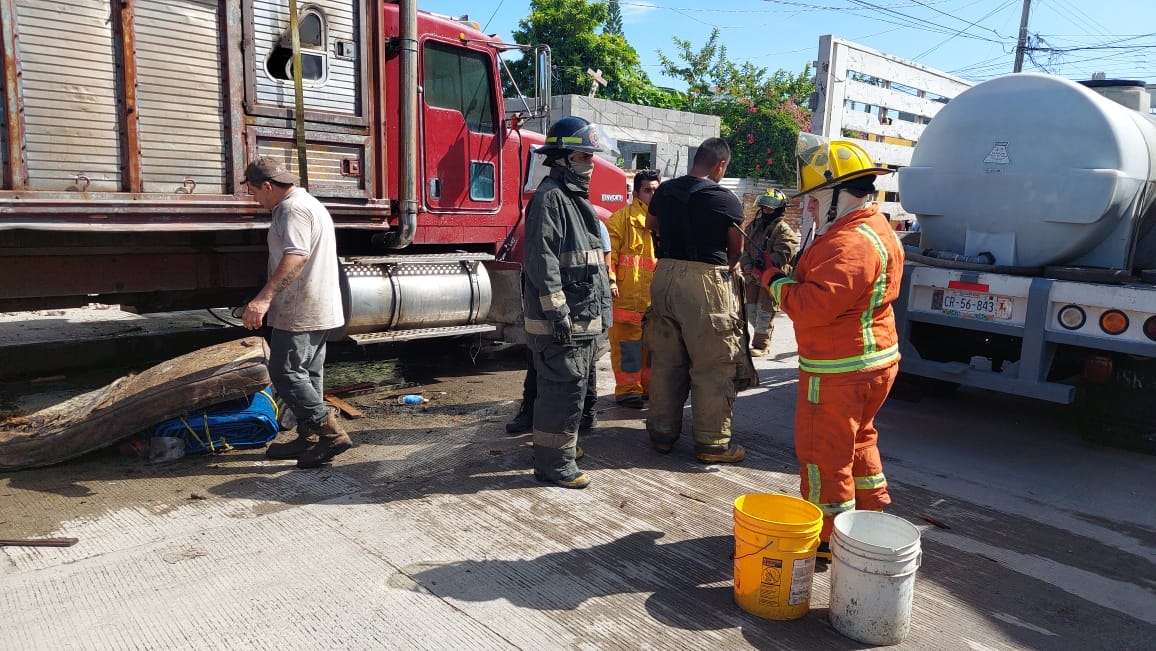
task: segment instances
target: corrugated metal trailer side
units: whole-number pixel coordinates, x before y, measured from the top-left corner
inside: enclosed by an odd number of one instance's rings
[[[265,211],[248,197],[238,179],[247,158],[273,154],[297,170],[292,69],[286,65],[288,13],[282,0],[0,0],[0,163],[0,275],[4,276],[0,309],[83,303],[94,294],[152,310],[203,304],[206,292],[231,302],[242,300],[263,282]],[[369,29],[380,29],[380,17],[368,14],[368,0],[317,0],[299,4],[300,17],[314,16],[315,39],[302,46],[323,75],[305,81],[305,120],[310,192],[329,201],[338,227],[377,232],[388,230],[389,201],[383,198],[383,174],[374,167],[384,146],[374,129],[375,93],[366,87],[370,63],[381,66],[383,46],[368,38]]]

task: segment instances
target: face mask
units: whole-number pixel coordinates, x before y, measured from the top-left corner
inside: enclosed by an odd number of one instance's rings
[[[812,193],[812,197],[814,197],[816,206],[813,215],[815,226],[815,236],[824,234],[835,220],[828,221],[829,213],[834,194],[833,189],[827,189]]]
[[[587,179],[591,178],[595,166],[593,161],[587,162],[577,162],[572,160],[568,160],[570,170],[576,174]]]

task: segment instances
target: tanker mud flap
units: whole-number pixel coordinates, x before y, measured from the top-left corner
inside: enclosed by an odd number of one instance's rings
[[[492,299],[488,322],[496,326],[495,340],[510,343],[525,344],[527,340],[524,324],[522,265],[518,263],[493,260],[484,263],[489,274],[492,290]]]
[[[1156,455],[1156,359],[1113,354],[1113,371],[1111,377],[1105,382],[1082,381],[1077,392],[1076,407],[1083,438],[1090,442],[1108,446],[1135,450]]]

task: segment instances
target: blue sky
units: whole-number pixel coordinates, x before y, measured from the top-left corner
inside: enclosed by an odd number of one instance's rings
[[[673,36],[689,40],[696,50],[705,43],[715,25],[732,61],[798,73],[817,56],[819,36],[827,33],[975,81],[1012,72],[1023,0],[732,0],[710,3],[699,0],[620,0],[626,39],[639,53],[645,70],[656,84],[681,88],[683,84],[662,77],[656,50],[677,59]],[[1028,32],[1050,51],[1035,52],[1024,64],[1024,71],[1045,71],[1074,79],[1084,79],[1101,70],[1110,78],[1142,79],[1156,84],[1156,3],[1146,0],[1032,0]],[[506,41],[529,12],[530,0],[419,0],[419,9],[456,16],[466,15]],[[713,4],[726,9],[706,8]]]

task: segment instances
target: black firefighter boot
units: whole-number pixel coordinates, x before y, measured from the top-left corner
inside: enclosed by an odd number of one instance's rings
[[[533,427],[533,404],[529,401],[523,400],[521,404],[518,412],[512,420],[505,425],[506,433],[512,435],[516,435],[526,433],[531,431]]]

